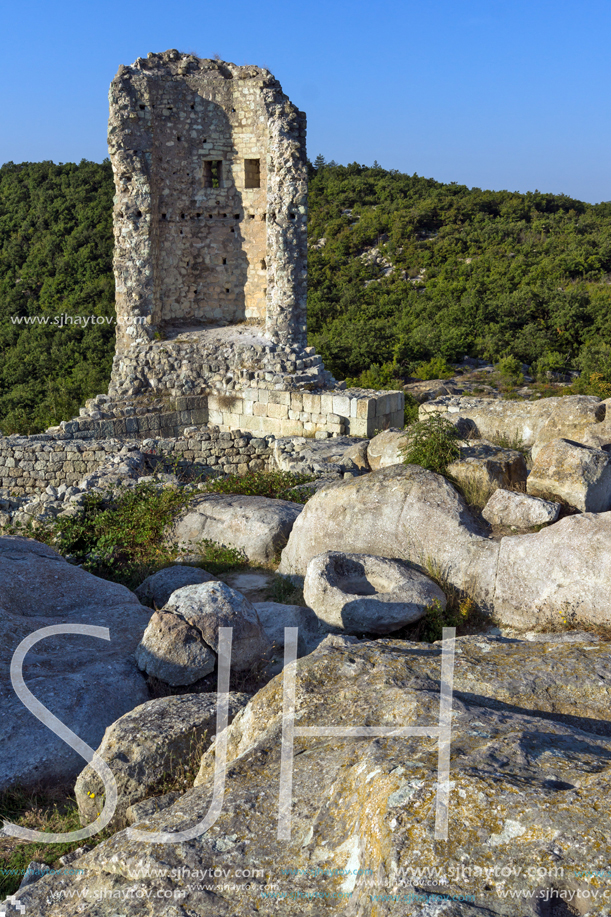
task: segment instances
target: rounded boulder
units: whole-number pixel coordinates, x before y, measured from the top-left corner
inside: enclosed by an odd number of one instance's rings
[[[323,622],[351,634],[367,633],[380,634],[390,633],[422,617],[427,607],[437,601],[445,610],[446,598],[442,590],[429,578],[406,563],[396,560],[365,554],[349,554],[333,551],[328,551],[315,557],[309,562],[304,582],[304,595],[306,602]]]

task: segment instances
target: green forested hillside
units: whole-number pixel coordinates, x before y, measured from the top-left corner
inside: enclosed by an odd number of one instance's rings
[[[510,354],[542,371],[574,368],[600,372],[611,382],[611,203],[590,205],[562,196],[483,191],[367,166],[325,164],[321,156],[310,169],[309,336],[336,377],[354,376],[372,364],[394,363],[393,374],[409,373],[416,364],[438,354],[450,362],[467,354],[494,360]],[[110,165],[83,161],[80,165],[44,163],[8,164],[0,168],[0,430],[34,432],[75,414],[86,397],[106,389],[114,346],[113,324],[59,327],[51,323],[57,315],[94,315],[110,319],[113,313],[112,244],[112,179]],[[49,316],[50,325],[13,324],[11,318]]]
[[[467,354],[494,360],[505,354],[552,369],[577,368],[611,370],[611,202],[594,206],[562,196],[484,191],[359,165],[324,167],[319,161],[310,181],[309,334],[330,369],[340,377],[356,374],[371,363],[384,363],[397,357],[406,369],[439,353],[450,362]],[[379,261],[371,260],[370,248],[379,250]]]
[[[114,324],[78,326],[53,324],[56,316],[95,316],[111,320],[114,313],[114,285],[112,273],[112,175],[109,161],[100,164],[84,161],[80,165],[44,163],[7,164],[0,168],[0,431],[32,433],[76,414],[86,398],[106,389],[111,367],[115,333]],[[47,317],[50,324],[13,324],[15,317],[30,318]]]

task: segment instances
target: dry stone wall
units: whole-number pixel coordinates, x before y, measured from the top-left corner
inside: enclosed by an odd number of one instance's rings
[[[94,440],[90,439],[61,439],[48,435],[33,437],[12,436],[0,439],[0,489],[14,495],[28,494],[44,491],[47,486],[75,485],[88,475],[107,465],[113,456],[135,450],[141,451],[153,457],[165,455],[226,473],[244,474],[249,470],[269,470],[271,462],[273,437],[259,438],[247,432],[230,431],[222,432],[216,426],[204,430],[191,431],[178,437],[166,438],[149,438],[142,441],[119,439]]]

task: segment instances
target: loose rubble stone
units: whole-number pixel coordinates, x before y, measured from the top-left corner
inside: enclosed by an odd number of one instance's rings
[[[538,453],[527,481],[527,490],[529,494],[546,498],[559,499],[580,510],[587,512],[604,512],[611,509],[611,455],[603,450],[587,447],[566,439],[556,439],[542,448]]]
[[[557,521],[560,510],[560,504],[522,493],[507,490],[499,488],[492,495],[482,511],[482,516],[492,525],[514,527],[518,529],[524,529],[539,525],[547,525]]]
[[[135,593],[143,604],[158,609],[163,608],[174,591],[185,586],[208,582],[217,580],[214,576],[201,568],[187,565],[175,565],[161,570],[145,579],[135,591]]]
[[[255,602],[254,606],[265,631],[277,653],[285,648],[285,627],[297,627],[299,631],[298,638],[298,656],[302,656],[312,651],[326,636],[326,631],[321,630],[319,619],[309,606],[287,605],[274,602]]]
[[[435,804],[438,781],[438,740],[434,737],[294,737],[290,839],[278,839],[278,800],[284,705],[282,674],[259,691],[229,727],[227,776],[222,810],[214,826],[199,837],[176,845],[144,844],[122,830],[80,859],[86,875],[44,877],[22,893],[25,911],[41,917],[78,917],[82,890],[96,896],[99,917],[112,917],[118,904],[104,895],[146,887],[149,917],[166,917],[168,892],[184,893],[178,908],[201,917],[224,915],[320,915],[325,911],[389,917],[540,917],[553,889],[611,892],[608,870],[611,854],[606,805],[610,790],[611,728],[608,697],[599,682],[611,683],[611,665],[607,643],[543,644],[478,635],[457,639],[453,689],[450,786],[447,841],[435,840]],[[297,664],[295,714],[298,727],[375,726],[430,727],[439,723],[440,646],[389,640],[366,642],[333,636]],[[141,830],[187,831],[209,812],[215,759],[213,747],[203,758],[196,785],[169,808],[149,818]],[[230,869],[229,888],[221,895],[205,895],[182,876],[182,867],[188,870]],[[142,902],[134,893],[121,896],[121,914],[134,917],[142,912]],[[441,888],[421,874],[416,889],[407,883],[414,865],[448,881]],[[235,879],[237,869],[261,869],[264,876]],[[142,881],[142,870],[161,870],[165,874]],[[583,875],[584,865],[601,876],[595,883]],[[604,917],[610,907],[596,903],[595,914]]]
[[[405,447],[408,441],[408,435],[404,432],[400,432],[396,430],[388,430],[373,437],[370,441],[367,450],[367,459],[372,472],[385,467],[403,463],[403,457],[401,449]]]
[[[286,543],[294,523],[303,509],[300,504],[258,496],[225,495],[215,494],[200,498],[192,503],[174,525],[169,536],[176,547],[192,556],[196,556],[199,543],[206,539],[243,551],[251,563],[266,564],[274,561]]]
[[[426,608],[436,602],[444,610],[446,606],[446,598],[442,590],[430,579],[405,563],[371,555],[359,554],[346,554],[330,551],[315,557],[309,562],[304,581],[304,599],[322,621],[349,634],[375,633],[387,634],[419,619],[425,614]]]
[[[172,686],[180,686],[191,685],[215,670],[216,656],[202,638],[200,631],[179,616],[168,611],[160,610],[153,614],[135,654],[136,662],[142,671]]]
[[[111,827],[117,828],[127,824],[127,808],[145,799],[153,788],[164,776],[172,774],[178,766],[187,764],[199,748],[202,753],[204,742],[214,736],[216,728],[217,693],[204,694],[186,694],[150,700],[121,717],[106,729],[97,753],[111,768],[117,785],[118,801]],[[95,819],[100,811],[100,797],[104,791],[103,783],[89,764],[79,775],[74,789],[82,825],[87,825]],[[251,695],[231,693],[228,698],[229,722],[247,703]]]

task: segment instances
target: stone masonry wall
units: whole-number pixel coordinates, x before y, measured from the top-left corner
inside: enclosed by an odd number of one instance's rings
[[[127,445],[153,455],[167,454],[226,473],[242,474],[249,470],[268,470],[271,463],[273,437],[257,438],[247,432],[223,432],[214,426],[204,431],[191,431],[177,438],[152,438],[141,441],[111,439],[101,440],[62,440],[49,436],[25,437],[13,436],[0,439],[0,488],[15,494],[27,494],[42,491],[49,485],[75,485],[85,476],[106,465],[111,457]]]
[[[403,392],[374,392],[356,389],[325,392],[294,392],[260,389],[246,389],[239,392],[167,399],[147,404],[143,401],[117,403],[102,395],[93,399],[82,409],[80,417],[49,430],[49,434],[76,437],[108,438],[113,437],[146,438],[153,436],[178,437],[186,426],[218,425],[221,430],[244,431],[259,435],[328,437],[343,434],[366,437],[391,427],[403,427]]]

